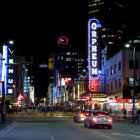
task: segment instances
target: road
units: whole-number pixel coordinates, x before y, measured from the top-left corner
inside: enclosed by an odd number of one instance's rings
[[[29,118],[25,117],[27,118],[15,118],[14,123],[12,124],[8,127],[0,131],[0,140],[92,140],[90,139],[99,140],[133,140],[131,139],[139,140],[140,138],[140,132],[139,134],[140,127],[139,125],[127,123],[117,122],[113,124],[113,128],[110,130],[106,128],[87,128],[83,126],[83,123],[74,123],[72,117],[55,117],[45,118],[39,117]]]

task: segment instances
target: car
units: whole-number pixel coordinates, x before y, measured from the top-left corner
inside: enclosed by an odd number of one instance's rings
[[[80,122],[78,123],[83,122],[84,122],[84,119],[91,114],[88,114],[92,111],[88,110],[84,110],[84,111],[79,110],[79,111],[75,113],[74,118],[74,122]]]
[[[97,126],[108,127],[106,128],[110,129],[112,128],[112,124],[113,120],[111,116],[109,116],[109,114],[107,112],[103,111],[96,110],[92,110],[90,113],[90,115],[84,119],[84,125],[85,127],[89,127],[92,128],[93,126]]]

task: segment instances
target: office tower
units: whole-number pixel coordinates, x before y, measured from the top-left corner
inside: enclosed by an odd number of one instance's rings
[[[108,52],[108,57],[112,56],[113,54],[120,50],[122,46],[127,39],[126,32],[127,32],[128,24],[128,0],[89,0],[89,7],[88,12],[89,18],[97,18],[100,22],[102,26],[101,33],[101,46],[103,49],[106,45],[107,46]]]

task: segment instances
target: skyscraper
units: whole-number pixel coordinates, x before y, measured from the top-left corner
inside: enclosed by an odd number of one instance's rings
[[[89,0],[89,7],[88,12],[89,18],[97,18],[100,22],[102,24],[101,37],[101,46],[103,49],[106,45],[108,49],[108,57],[112,56],[117,51],[119,51],[126,39],[127,39],[125,35],[126,32],[128,27],[127,26],[128,18],[127,14],[128,8],[128,0],[93,0]]]

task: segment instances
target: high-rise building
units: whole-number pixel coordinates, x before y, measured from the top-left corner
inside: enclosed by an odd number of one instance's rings
[[[108,57],[112,56],[117,51],[119,51],[127,38],[125,35],[128,27],[127,25],[128,19],[128,0],[89,0],[89,7],[88,12],[89,18],[97,18],[100,22],[102,24],[101,35],[101,45],[103,49],[106,45],[108,49]]]
[[[49,70],[49,80],[50,86],[48,87],[51,87],[51,83],[53,82],[53,91],[52,89],[53,95],[52,97],[50,93],[49,101],[51,97],[52,99],[53,97],[53,104],[54,102],[56,103],[59,99],[59,94],[60,90],[59,87],[60,87],[62,83],[61,82],[62,79],[69,78],[73,79],[79,77],[80,75],[81,74],[86,73],[87,69],[87,57],[88,56],[79,54],[76,52],[72,51],[72,48],[68,41],[68,37],[64,35],[62,35],[58,37],[58,44],[56,52],[53,53],[48,60],[49,60],[48,64]],[[48,89],[49,91],[51,90],[49,89]]]

